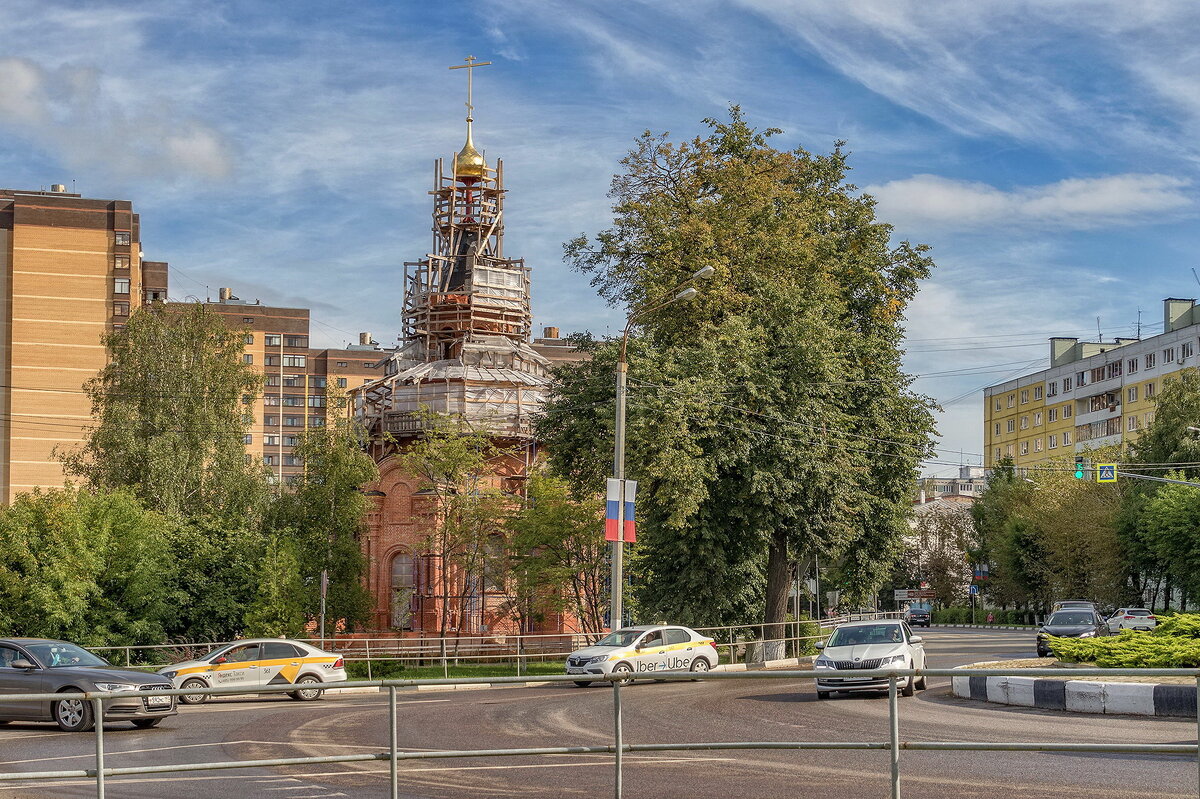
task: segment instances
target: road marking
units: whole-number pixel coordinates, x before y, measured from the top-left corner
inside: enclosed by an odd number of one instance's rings
[[[187,709],[186,714],[199,713],[207,714],[211,713],[245,711],[267,707],[271,707],[271,705],[252,703],[227,704],[214,706],[207,703],[205,705]],[[311,704],[295,704],[275,703],[278,709],[287,709],[287,711],[313,710],[318,709]],[[398,700],[396,705],[403,705],[446,702],[450,702],[450,699],[424,699],[422,700]],[[383,705],[387,703],[386,694],[383,700],[377,700],[373,698],[365,700],[354,700],[354,704],[369,705]]]
[[[125,750],[105,750],[106,758],[121,755],[138,754],[218,746],[251,745],[280,746],[292,746],[291,742],[283,741],[272,742],[247,740],[184,744],[172,746]],[[0,761],[0,766],[12,765],[35,762],[45,762],[75,759],[95,760],[95,752],[87,752],[80,754],[33,758],[22,760],[14,760]],[[384,747],[378,746],[344,745],[348,747],[363,748],[382,751]],[[342,746],[338,744],[319,744],[327,746]]]

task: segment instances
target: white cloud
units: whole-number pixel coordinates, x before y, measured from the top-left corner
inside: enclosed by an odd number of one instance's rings
[[[1168,175],[1131,173],[1093,178],[1072,178],[1040,186],[1023,187],[1005,191],[985,183],[950,179],[936,175],[924,174],[863,188],[878,200],[880,217],[903,230],[935,228],[974,228],[986,225],[1050,225],[1062,228],[1085,229],[1103,225],[1143,223],[1155,214],[1178,211],[1192,206],[1193,202],[1186,192],[1190,181]]]

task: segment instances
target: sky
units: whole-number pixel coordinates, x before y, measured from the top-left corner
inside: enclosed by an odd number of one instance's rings
[[[1049,336],[1126,336],[1161,332],[1163,297],[1198,297],[1196,225],[1200,158],[1200,5],[1188,0],[942,0],[641,0],[543,0],[286,2],[3,0],[0,11],[0,186],[32,190],[63,182],[88,197],[131,200],[141,216],[144,255],[171,263],[172,299],[204,298],[229,285],[240,298],[312,309],[314,346],[341,346],[365,330],[390,345],[399,333],[403,266],[428,252],[432,161],[462,147],[464,71],[446,69],[470,54],[494,64],[476,71],[476,144],[506,165],[506,252],[533,267],[535,325],[604,335],[622,327],[625,309],[607,307],[562,260],[562,242],[609,226],[608,184],[635,137],[647,129],[684,139],[705,132],[703,121],[738,103],[753,126],[782,128],[775,145],[825,152],[844,139],[855,185],[877,198],[879,218],[893,225],[895,239],[930,244],[936,267],[907,314],[906,366],[918,391],[940,402],[938,452],[926,472],[946,474],[982,458],[982,388],[1046,365]]]

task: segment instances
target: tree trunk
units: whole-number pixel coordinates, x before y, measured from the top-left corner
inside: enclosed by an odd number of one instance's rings
[[[777,532],[772,535],[768,551],[766,596],[765,607],[765,637],[769,642],[764,644],[763,660],[783,659],[786,643],[782,640],[772,641],[769,639],[783,639],[786,635],[788,590],[790,586],[788,552],[786,537],[783,533]]]

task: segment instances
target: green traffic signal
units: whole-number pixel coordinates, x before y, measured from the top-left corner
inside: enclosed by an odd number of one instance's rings
[[[1077,457],[1075,460],[1075,473],[1074,475],[1076,479],[1085,479],[1085,468],[1083,459]]]

